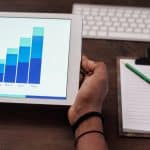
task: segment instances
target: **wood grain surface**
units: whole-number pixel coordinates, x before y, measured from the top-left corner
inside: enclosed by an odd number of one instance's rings
[[[0,104],[0,150],[73,150],[74,138],[67,120],[67,108],[61,107],[54,107],[35,105],[6,104]],[[104,127],[107,141],[109,145],[109,150],[150,150],[150,139],[139,138],[135,138],[119,137],[118,130],[117,88],[117,82],[116,57],[120,56],[123,57],[127,56],[132,57],[136,57],[143,56],[145,50],[150,47],[150,43],[138,42],[119,41],[107,40],[91,40],[87,39],[83,41],[83,53],[85,54],[90,58],[99,61],[104,61],[108,67],[109,81],[109,92],[105,102],[103,112],[104,110],[105,120]],[[119,5],[134,6],[141,6],[150,7],[150,1],[146,0],[80,0],[0,0],[0,11],[11,11],[34,12],[52,12],[71,13],[72,7],[73,2],[80,3],[103,4]]]

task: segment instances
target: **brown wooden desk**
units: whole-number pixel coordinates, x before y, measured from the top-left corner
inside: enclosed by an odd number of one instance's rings
[[[67,108],[60,108],[44,106],[23,105],[9,104],[0,104],[0,150],[73,150],[73,136],[67,121]],[[150,47],[150,43],[127,42],[123,41],[94,40],[83,40],[83,51],[86,55],[95,60],[100,60],[105,62],[108,66],[109,78],[110,83],[109,86],[109,93],[106,99],[104,106],[105,122],[104,126],[107,140],[110,148],[110,150],[150,150],[150,139],[136,138],[127,138],[118,136],[118,125],[117,102],[117,85],[116,62],[116,56],[141,56],[144,54],[144,50],[148,47]],[[146,0],[112,0],[114,1],[106,0],[42,0],[0,0],[0,11],[36,11],[43,12],[60,12],[71,13],[72,6],[73,2],[91,3],[100,4],[126,5],[135,6],[143,6],[150,7],[150,1]]]

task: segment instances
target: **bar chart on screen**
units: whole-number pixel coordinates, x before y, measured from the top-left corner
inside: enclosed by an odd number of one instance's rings
[[[66,91],[67,79],[68,65],[69,45],[70,33],[70,29],[71,21],[69,20],[50,19],[24,18],[10,18],[0,17],[0,97],[7,98],[18,98],[18,102],[20,98],[35,99],[37,98],[42,99],[53,99],[66,100]]]
[[[44,27],[33,27],[32,36],[33,37],[20,37],[19,42],[20,43],[18,47],[14,48],[7,48],[6,52],[6,58],[2,59],[0,59],[0,82],[11,83],[21,83],[36,84],[40,84],[41,67],[42,57],[43,44],[44,36]]]

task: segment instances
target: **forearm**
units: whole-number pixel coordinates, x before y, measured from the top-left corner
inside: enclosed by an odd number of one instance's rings
[[[83,136],[77,141],[76,146],[76,150],[107,150],[107,146],[104,136],[102,134],[93,132],[94,133],[90,133]],[[102,120],[97,117],[93,117],[83,122],[76,131],[75,134],[76,138],[80,135],[85,132],[94,130],[99,131],[103,131]]]

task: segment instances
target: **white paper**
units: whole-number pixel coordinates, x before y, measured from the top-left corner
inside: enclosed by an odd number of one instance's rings
[[[120,70],[121,88],[122,112],[123,130],[126,131],[135,131],[140,133],[141,132],[150,132],[150,84],[147,83],[134,73],[127,68],[126,69],[125,63],[129,63],[130,64],[149,77],[150,77],[150,66],[136,65],[134,64],[135,60],[127,59],[121,59],[120,62]]]

